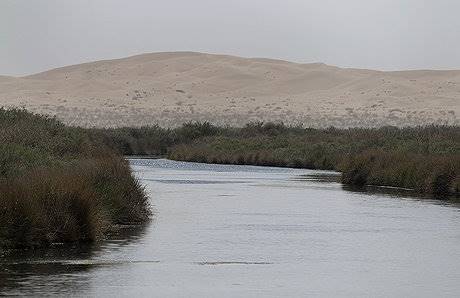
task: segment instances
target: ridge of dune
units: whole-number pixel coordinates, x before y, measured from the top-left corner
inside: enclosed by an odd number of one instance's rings
[[[281,121],[294,124],[302,123],[312,127],[336,126],[340,127],[361,126],[443,124],[458,125],[460,110],[460,71],[413,70],[409,71],[382,71],[341,68],[319,63],[303,64],[280,60],[261,58],[246,58],[190,52],[167,52],[136,55],[125,58],[92,62],[58,68],[19,78],[0,76],[0,98],[2,106],[23,106],[33,111],[54,115],[69,124],[84,126],[135,126],[156,124],[174,126],[189,120],[209,121],[241,126],[249,121]]]

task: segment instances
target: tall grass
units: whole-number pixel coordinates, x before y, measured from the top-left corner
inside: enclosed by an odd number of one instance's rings
[[[96,241],[117,224],[140,223],[148,220],[150,213],[147,198],[142,188],[132,175],[128,163],[115,152],[96,140],[84,130],[66,127],[55,119],[32,114],[22,110],[0,110],[0,246],[17,247],[45,246],[55,243]]]
[[[167,155],[170,159],[210,163],[258,165],[333,170],[341,171],[343,183],[359,186],[371,184],[410,188],[420,192],[433,194],[440,197],[450,194],[459,194],[460,166],[460,127],[436,126],[399,128],[393,127],[337,129],[338,128],[316,129],[287,126],[282,124],[255,122],[240,128],[214,126],[206,122],[202,123],[188,123],[176,129],[162,129],[158,127],[136,129],[132,128],[128,129],[98,130],[98,134],[107,135],[107,145],[126,154],[154,154]]]
[[[340,168],[342,171],[342,183],[359,186],[370,185],[381,185],[408,188],[413,189],[421,193],[429,193],[442,198],[449,194],[460,195],[459,187],[460,175],[460,154],[444,155],[429,155],[389,152],[378,150],[364,152],[347,158],[343,162]]]

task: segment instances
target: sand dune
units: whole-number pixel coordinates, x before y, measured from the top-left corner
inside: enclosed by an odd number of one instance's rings
[[[256,120],[274,120],[317,127],[332,126],[347,127],[352,126],[413,125],[434,123],[441,124],[460,124],[460,71],[410,71],[388,72],[354,69],[344,69],[323,64],[300,64],[270,59],[253,59],[187,52],[146,54],[120,59],[94,62],[60,68],[20,78],[0,76],[0,103],[4,106],[21,106],[37,112],[55,115],[69,124],[87,126],[114,126],[159,124],[173,126],[189,120],[208,120],[213,122],[239,125]]]

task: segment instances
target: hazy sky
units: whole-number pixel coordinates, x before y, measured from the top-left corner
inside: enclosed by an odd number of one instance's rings
[[[337,66],[382,69],[460,69],[460,0],[168,0],[164,1],[148,0],[0,0],[0,75],[20,75],[33,73],[60,66],[95,60],[114,58],[148,52],[184,50],[231,54],[249,57],[267,57],[304,62],[323,62]]]

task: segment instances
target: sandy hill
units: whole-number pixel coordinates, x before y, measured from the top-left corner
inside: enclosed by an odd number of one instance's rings
[[[156,123],[163,125],[177,125],[189,120],[202,120],[239,125],[256,120],[273,120],[318,127],[323,126],[352,126],[411,125],[434,123],[459,124],[460,106],[460,71],[413,71],[387,72],[353,69],[344,69],[323,64],[301,64],[269,59],[252,59],[221,55],[215,55],[187,52],[146,54],[120,59],[94,62],[60,68],[29,76],[18,78],[0,76],[0,101],[2,106],[22,106],[37,112],[55,115],[70,124],[88,126],[103,126],[146,125]]]

